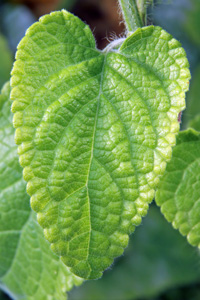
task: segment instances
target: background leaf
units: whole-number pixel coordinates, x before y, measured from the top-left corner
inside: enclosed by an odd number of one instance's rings
[[[133,232],[135,226],[140,224],[142,216],[146,215],[148,207],[154,196],[154,190],[165,168],[166,162],[171,156],[171,148],[175,141],[175,135],[179,129],[178,114],[185,106],[185,92],[188,88],[189,73],[187,60],[179,42],[161,28],[151,26],[139,29],[124,42],[118,52],[102,53],[95,48],[95,42],[90,28],[71,14],[61,11],[42,17],[39,22],[30,27],[24,39],[20,42],[12,75],[12,92],[14,119],[14,125],[17,129],[15,136],[24,176],[27,183],[27,190],[31,197],[32,208],[38,213],[38,220],[44,229],[45,237],[51,242],[54,252],[61,256],[65,264],[72,268],[72,272],[83,278],[92,279],[100,277],[102,273],[113,261],[115,257],[121,255],[128,242],[128,234]]]
[[[4,83],[10,78],[10,74],[12,66],[13,61],[12,54],[3,35],[0,34],[0,89],[1,89]]]
[[[200,4],[199,0],[190,0],[190,5],[189,9],[186,10],[186,18],[185,27],[187,31],[188,35],[197,46],[200,47],[200,17],[199,19]]]
[[[192,119],[189,123],[189,127],[193,127],[192,128],[198,131],[200,131],[200,114],[199,114],[197,115],[196,115],[194,119]]]
[[[165,173],[161,180],[159,187],[156,193],[156,203],[161,207],[161,211],[169,222],[184,235],[186,235],[189,243],[195,246],[200,246],[200,200],[199,196],[200,192],[200,175],[199,171],[200,163],[200,133],[188,128],[187,131],[180,132],[177,138],[177,144],[174,148],[172,158],[168,165]]]
[[[41,300],[47,299],[58,300],[66,300],[66,291],[71,289],[74,284],[80,284],[83,280],[71,274],[69,270],[51,250],[49,244],[44,238],[42,230],[36,220],[35,213],[30,210],[29,197],[26,192],[26,185],[22,177],[22,169],[18,162],[17,150],[14,141],[14,129],[12,125],[12,115],[10,111],[11,103],[9,99],[10,89],[8,82],[4,87],[0,96],[0,191],[0,287],[14,299]]]
[[[200,65],[198,65],[195,70],[194,74],[193,75],[193,79],[191,82],[190,88],[188,93],[187,96],[187,108],[184,114],[185,118],[186,123],[187,121],[187,127],[189,123],[190,127],[191,125],[189,122],[194,120],[200,113],[200,90],[199,86],[200,78]],[[196,121],[197,123],[197,120]]]

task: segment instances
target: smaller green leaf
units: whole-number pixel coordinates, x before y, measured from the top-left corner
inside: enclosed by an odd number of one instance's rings
[[[161,211],[169,222],[172,222],[173,227],[179,230],[182,235],[186,235],[189,243],[195,246],[200,246],[200,170],[200,133],[192,129],[188,129],[187,131],[180,132],[177,138],[177,145],[174,147],[171,160],[168,164],[165,173],[160,182],[159,188],[156,193],[156,203],[161,207]]]
[[[0,96],[0,288],[17,300],[25,299],[26,300],[66,300],[66,291],[71,289],[74,284],[79,284],[83,281],[72,274],[69,270],[51,250],[49,244],[45,239],[41,228],[36,221],[36,214],[30,210],[29,197],[26,192],[26,184],[22,177],[22,169],[18,163],[17,148],[14,142],[14,129],[12,125],[12,115],[10,111],[11,103],[9,98],[10,92],[10,87],[8,82],[4,87]]]

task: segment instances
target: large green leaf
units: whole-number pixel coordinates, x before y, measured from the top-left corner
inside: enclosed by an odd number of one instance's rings
[[[138,228],[134,235],[130,237],[130,242],[128,247],[125,251],[125,255],[120,257],[112,270],[107,270],[101,280],[87,281],[80,287],[71,291],[69,295],[69,300],[121,300],[148,299],[154,296],[154,300],[160,294],[171,288],[175,288],[199,282],[200,275],[199,258],[199,253],[175,230],[171,226],[164,218],[156,206],[151,205],[148,215],[143,221],[143,225]],[[168,298],[172,299],[182,300],[182,298]],[[193,297],[184,299],[193,300]]]
[[[29,29],[19,45],[12,75],[12,94],[14,118],[14,125],[17,129],[15,136],[25,181],[29,182],[26,189],[31,196],[31,206],[38,214],[38,221],[44,229],[45,237],[51,242],[53,251],[60,256],[66,265],[72,268],[72,272],[87,279],[99,278],[103,270],[110,265],[115,257],[121,255],[128,243],[128,236],[141,221],[141,217],[147,214],[148,203],[152,201],[159,177],[164,171],[166,162],[171,156],[171,148],[175,141],[175,134],[179,131],[178,114],[185,106],[185,92],[188,88],[189,70],[185,53],[180,44],[161,28],[151,26],[139,29],[126,40],[119,49],[113,49],[109,52],[100,52],[95,47],[95,40],[88,26],[67,11],[60,11],[43,17]]]
[[[177,144],[174,148],[172,158],[168,164],[164,175],[161,180],[159,187],[156,193],[156,203],[161,207],[161,211],[169,222],[184,235],[186,235],[189,243],[195,246],[200,246],[200,171],[200,134],[192,129],[188,129],[187,131],[180,132],[177,138]]]
[[[11,103],[9,99],[10,89],[9,84],[6,84],[0,96],[0,193],[0,287],[14,299],[39,300],[62,300],[66,300],[66,291],[72,288],[73,284],[80,284],[82,280],[72,275],[69,270],[51,250],[49,244],[45,239],[41,227],[37,224],[35,213],[30,210],[29,197],[26,192],[26,185],[22,177],[22,169],[18,162],[17,150],[14,141],[14,130],[12,124],[12,116],[10,111]]]

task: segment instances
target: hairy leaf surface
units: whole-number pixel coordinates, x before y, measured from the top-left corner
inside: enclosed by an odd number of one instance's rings
[[[164,171],[166,162],[171,156],[171,148],[175,141],[175,135],[179,129],[178,114],[185,106],[184,100],[189,78],[188,63],[181,45],[161,28],[151,26],[139,29],[126,40],[119,49],[107,53],[98,51],[95,47],[95,40],[88,26],[67,11],[61,11],[44,16],[27,31],[26,35],[19,45],[12,76],[12,94],[14,118],[15,136],[24,176],[27,183],[27,190],[31,197],[31,206],[37,213],[38,221],[44,229],[45,237],[50,241],[53,251],[60,256],[66,265],[72,268],[72,272],[83,278],[90,279],[101,277],[103,271],[112,263],[114,258],[122,254],[128,243],[128,236],[141,221],[141,217],[147,214],[148,203],[152,201],[159,177]]]
[[[200,171],[199,173],[200,165],[200,134],[192,129],[188,129],[187,131],[180,132],[177,138],[177,145],[174,147],[171,161],[167,165],[165,173],[161,180],[159,187],[156,193],[156,203],[161,207],[161,211],[169,222],[172,222],[173,227],[180,230],[182,235],[187,235],[188,242],[194,246],[200,246]]]
[[[49,244],[43,236],[43,232],[36,219],[36,214],[30,208],[29,197],[26,192],[26,184],[22,177],[22,169],[18,161],[17,148],[14,142],[14,129],[12,125],[12,116],[10,111],[11,103],[9,99],[10,89],[8,82],[4,87],[0,96],[0,187],[0,287],[14,299],[41,300],[66,300],[66,291],[71,289],[74,284],[80,284],[83,280],[71,274],[69,270],[51,250]]]

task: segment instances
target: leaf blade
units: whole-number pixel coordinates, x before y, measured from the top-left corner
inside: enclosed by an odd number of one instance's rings
[[[19,58],[13,70],[12,89],[12,97],[15,101],[12,109],[15,114],[14,121],[19,154],[25,180],[28,181],[27,190],[31,197],[32,208],[38,213],[38,221],[44,229],[45,236],[52,244],[52,248],[75,273],[84,278],[90,279],[100,277],[103,270],[109,266],[115,257],[121,255],[128,242],[128,236],[141,221],[141,217],[147,214],[148,204],[153,200],[154,190],[165,167],[166,160],[170,159],[172,146],[175,142],[175,135],[179,128],[177,118],[179,113],[184,107],[184,93],[188,86],[189,71],[185,53],[178,42],[159,27],[150,26],[137,31],[124,42],[119,52],[101,53],[93,48],[89,50],[89,58],[78,61],[71,65],[59,65],[58,69],[47,78],[45,73],[40,87],[29,96],[17,85]],[[73,15],[63,12],[47,16],[48,22],[54,24],[54,18],[59,16],[80,22]],[[22,72],[30,65],[21,50],[27,43],[26,37],[19,46],[18,55],[24,62]],[[46,22],[45,17],[29,30],[28,35],[40,30],[41,24]],[[161,57],[157,65],[150,54],[154,52],[157,45],[156,55]],[[25,84],[28,80],[31,85],[34,78],[30,71],[29,76],[21,81]],[[61,27],[62,37],[68,33],[68,27]],[[176,54],[174,59],[170,59],[168,53],[171,49]],[[147,63],[143,61],[145,53],[148,59]],[[166,95],[167,86],[172,95]],[[32,56],[31,65],[37,64]],[[163,61],[167,64],[167,68],[162,68]],[[36,102],[38,107],[32,108]],[[86,26],[81,23],[80,28]],[[54,37],[51,42],[58,38]]]
[[[158,189],[156,193],[156,204],[161,207],[161,211],[169,222],[171,222],[174,228],[179,230],[182,235],[186,236],[189,243],[194,246],[199,246],[200,239],[199,236],[199,218],[198,189],[199,191],[198,177],[199,155],[200,143],[199,141],[200,137],[198,132],[192,129],[187,130],[179,133],[177,140],[177,145],[174,147],[173,152],[172,160],[168,163],[166,171],[161,181]]]

